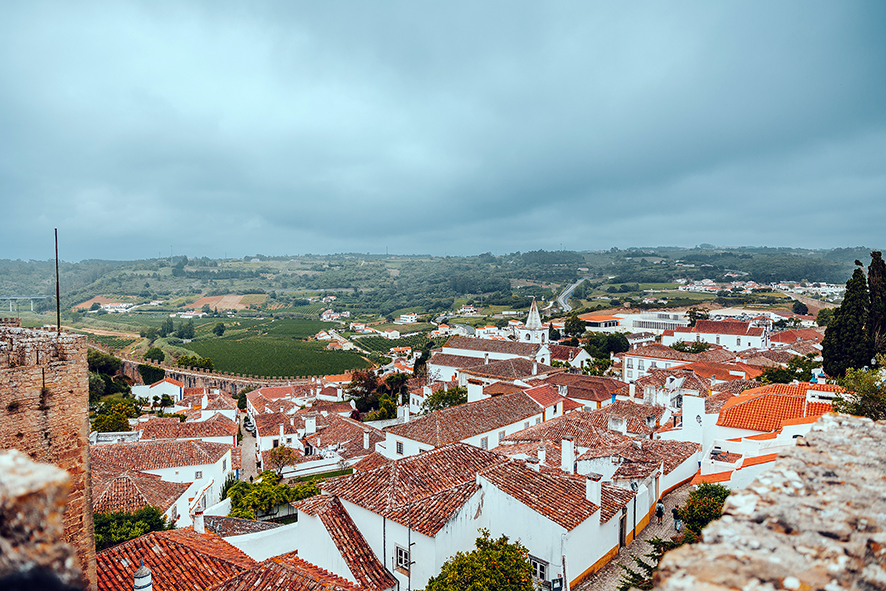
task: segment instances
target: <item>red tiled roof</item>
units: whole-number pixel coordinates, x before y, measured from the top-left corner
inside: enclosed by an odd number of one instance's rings
[[[463,485],[475,483],[477,471],[507,461],[497,454],[462,443],[454,443],[417,455],[404,458],[368,471],[360,471],[348,476],[329,479],[320,484],[320,488],[325,492],[339,497],[375,513],[395,520],[403,525],[407,524],[406,516],[401,509],[406,506],[411,494],[413,526],[419,523],[421,533],[432,536],[446,523],[450,515],[460,508],[470,495],[463,489],[437,497],[432,505],[417,505],[418,501]]]
[[[338,453],[344,460],[369,455],[378,443],[385,440],[385,435],[381,430],[361,422],[339,416],[333,413],[325,417],[325,426],[316,433],[306,438],[310,445],[318,449],[325,449],[331,446],[337,446]],[[369,433],[369,448],[364,448],[364,433]]]
[[[507,382],[496,382],[483,388],[483,394],[489,396],[495,396],[503,394],[507,394],[526,389],[526,386],[521,386]]]
[[[552,344],[548,345],[551,353],[551,359],[556,359],[562,361],[571,361],[580,354],[583,350],[582,348],[563,345]]]
[[[326,570],[298,558],[296,551],[271,558],[209,589],[208,591],[361,591],[363,588]]]
[[[208,588],[232,577],[257,564],[250,557],[213,534],[199,534],[190,529],[153,532],[105,550],[96,554],[97,585],[98,591],[131,591],[133,587],[134,573],[140,566],[142,559],[151,572],[154,591],[191,591]]]
[[[484,358],[479,357],[450,354],[446,354],[441,352],[435,352],[427,362],[430,365],[455,368],[465,368],[484,364]]]
[[[221,414],[216,414],[206,421],[190,422],[180,422],[175,418],[153,418],[147,421],[141,428],[141,440],[158,439],[188,439],[208,437],[235,437],[238,431],[237,424]]]
[[[732,320],[714,321],[716,320],[698,320],[695,326],[676,329],[675,332],[685,332],[697,334],[710,334],[752,336],[762,336],[766,330],[762,327],[754,326],[747,322]]]
[[[127,471],[120,474],[93,470],[93,512],[98,513],[125,512],[130,513],[148,506],[156,507],[162,512],[166,512],[189,488],[189,483],[164,482],[159,475]]]
[[[200,440],[158,440],[133,443],[118,443],[90,447],[90,457],[93,470],[121,473],[127,470],[154,470],[175,467],[213,464],[221,459],[231,449],[231,445],[219,443],[204,442]]]
[[[215,515],[204,515],[204,521],[206,530],[223,538],[232,536],[249,534],[278,528],[283,526],[281,524],[265,521],[259,521],[246,519],[242,519]]]
[[[183,388],[184,384],[181,382],[172,378],[166,377],[150,385],[150,387],[153,387],[163,383],[168,383],[178,387]]]
[[[774,343],[793,343],[799,340],[809,340],[820,343],[823,339],[823,332],[813,328],[808,328],[804,329],[797,329],[771,333],[770,341]]]
[[[743,363],[718,363],[706,361],[696,361],[673,367],[672,369],[684,369],[691,370],[702,377],[714,378],[721,381],[730,381],[742,379],[752,379],[762,374],[762,369]],[[744,375],[736,375],[731,372],[739,372]]]
[[[566,396],[570,398],[598,402],[602,402],[610,399],[613,392],[617,393],[623,388],[627,388],[627,383],[611,378],[565,373],[559,373],[543,379],[543,382],[558,386],[563,385],[567,388]]]
[[[586,486],[582,480],[534,471],[521,463],[509,461],[483,471],[481,475],[498,488],[528,507],[569,531],[575,528],[601,508],[586,498]]]
[[[393,461],[385,456],[375,451],[361,459],[351,466],[354,471],[368,471],[384,465]]]
[[[504,456],[515,459],[523,459],[527,457],[532,458],[539,459],[540,449],[544,449],[545,460],[544,464],[551,467],[559,468],[561,463],[561,453],[560,442],[548,441],[529,441],[520,443],[501,445],[493,449],[492,452]]]
[[[522,343],[506,341],[500,341],[459,336],[452,336],[443,347],[445,353],[445,349],[467,350],[472,351],[509,354],[520,357],[534,357],[542,345],[536,344]]]
[[[549,420],[514,433],[502,439],[505,444],[534,441],[561,441],[568,436],[573,437],[576,446],[587,448],[615,445],[631,439],[614,431],[610,431],[603,423],[608,424],[608,417],[589,411],[576,410],[566,415]]]
[[[536,375],[543,376],[567,371],[567,368],[556,368],[522,358],[513,358],[505,360],[491,361],[487,364],[482,364],[460,370],[463,374],[487,378],[502,379],[519,379],[528,378]]]
[[[832,405],[827,402],[806,402],[806,390],[813,390],[830,393],[838,392],[842,390],[839,386],[804,383],[799,384],[773,384],[748,390],[741,395],[730,399],[721,409],[717,425],[735,428],[762,431],[772,431],[780,427],[784,420],[821,415],[832,410]]]
[[[390,433],[437,447],[501,428],[529,418],[543,412],[543,408],[523,391],[519,391],[442,409],[386,429]]]
[[[524,390],[523,392],[538,403],[543,408],[547,408],[565,400],[558,392],[556,388],[550,385],[544,384],[546,385],[537,386]]]
[[[311,504],[298,505],[299,509],[308,514],[319,517],[349,569],[361,586],[371,590],[382,590],[397,586],[397,581],[380,563],[338,498],[331,495],[319,495],[311,499]]]

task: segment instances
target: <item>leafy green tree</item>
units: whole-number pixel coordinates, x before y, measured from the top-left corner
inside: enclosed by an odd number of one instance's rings
[[[166,357],[165,353],[158,347],[152,347],[147,350],[144,357],[147,359],[160,363],[164,361]]]
[[[874,350],[878,353],[886,352],[886,267],[880,251],[875,251],[871,253],[872,260],[869,266],[868,277],[870,306],[868,327],[868,331]]]
[[[762,384],[783,383],[790,383],[794,381],[809,382],[812,378],[814,369],[820,366],[822,362],[816,361],[816,353],[811,353],[804,356],[793,357],[788,363],[786,368],[768,368],[757,378]]]
[[[163,409],[174,405],[174,401],[169,394],[162,394],[159,401],[159,406],[162,413]]]
[[[827,326],[833,318],[834,308],[821,308],[816,317],[816,322],[818,326]]]
[[[109,354],[104,353],[95,349],[89,349],[87,353],[87,362],[89,371],[112,376],[120,372],[122,365],[121,360]]]
[[[245,391],[241,391],[238,395],[237,402],[237,406],[239,410],[246,410],[248,402]]]
[[[691,327],[695,326],[698,320],[705,320],[709,319],[709,312],[705,309],[693,306],[688,309],[687,314]]]
[[[831,321],[828,325],[822,342],[823,368],[828,375],[835,377],[843,377],[847,369],[867,366],[870,362],[873,349],[867,329],[870,302],[865,275],[862,269],[856,268],[851,278],[847,281],[845,295],[841,306],[837,308]]]
[[[880,378],[878,370],[862,370],[850,368],[846,372],[845,377],[838,383],[848,392],[838,394],[833,401],[833,407],[836,412],[868,417],[874,420],[886,420],[886,386]],[[881,354],[880,359],[886,362]]]
[[[680,516],[686,527],[699,535],[704,527],[721,516],[724,502],[731,492],[727,487],[719,484],[701,483],[690,494],[685,505],[679,509]]]
[[[151,532],[175,529],[174,523],[167,522],[166,518],[158,508],[149,506],[131,513],[119,512],[94,514],[94,533],[96,550],[100,551],[115,545],[141,536]]]
[[[549,332],[549,339],[552,341],[558,341],[561,339],[561,335],[558,329],[554,328],[551,328]]]
[[[193,339],[195,335],[195,329],[193,321],[194,320],[188,319],[187,322],[182,322],[179,327],[175,333],[176,336],[181,339]]]
[[[355,370],[352,374],[352,380],[345,388],[345,395],[349,398],[354,400],[356,408],[361,412],[365,412],[378,407],[378,391],[379,381],[373,370],[368,369],[366,370]]]
[[[800,301],[798,300],[793,302],[792,309],[793,313],[799,315],[804,315],[808,314],[808,306]]]
[[[489,530],[480,530],[481,536],[475,540],[476,550],[469,552],[459,552],[444,563],[439,574],[429,579],[425,591],[533,591],[532,569],[526,548],[518,542],[510,543],[507,537],[503,535],[496,540],[490,538]]]
[[[697,354],[710,349],[711,344],[699,341],[690,342],[680,341],[669,346],[676,351]]]
[[[225,325],[223,322],[219,322],[213,327],[212,331],[215,335],[219,337],[223,336],[223,335],[225,331],[226,330]]]
[[[384,395],[379,398],[379,409],[369,414],[367,420],[383,420],[392,419],[397,417],[397,410],[396,405],[393,399],[386,395]]]
[[[98,432],[122,432],[129,431],[130,427],[126,417],[121,414],[112,412],[112,413],[97,416],[93,422],[92,426],[92,430]]]
[[[175,330],[172,318],[167,317],[164,321],[159,328],[158,331],[159,336],[164,338],[174,333]]]
[[[94,372],[89,372],[89,397],[90,403],[97,403],[105,393],[106,389],[106,384],[101,374]]]
[[[165,370],[162,368],[155,367],[151,365],[139,364],[138,367],[139,374],[141,375],[142,379],[145,384],[152,384],[163,379],[165,376]]]
[[[447,389],[441,389],[427,396],[421,407],[421,413],[426,414],[456,405],[467,403],[467,388],[457,386]]]
[[[255,519],[258,512],[265,514],[272,514],[279,505],[304,499],[319,494],[319,490],[313,481],[300,483],[292,487],[279,483],[280,478],[274,471],[264,470],[257,482],[251,483],[243,481],[235,483],[227,489],[226,494],[231,500],[232,509],[228,516],[246,519]]]
[[[282,476],[282,472],[285,467],[294,465],[298,460],[300,456],[297,451],[290,447],[283,445],[271,449],[268,455],[268,459],[271,468],[275,471],[278,476]]]
[[[206,358],[195,355],[181,355],[176,362],[177,367],[196,368],[200,368],[210,370],[214,370],[214,364],[211,358]]]
[[[573,314],[564,322],[564,333],[569,336],[578,336],[584,333],[586,329],[586,323],[575,314]]]

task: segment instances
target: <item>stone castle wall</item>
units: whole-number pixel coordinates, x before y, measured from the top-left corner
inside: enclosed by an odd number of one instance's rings
[[[35,461],[53,464],[67,471],[70,476],[71,487],[64,511],[63,523],[66,540],[75,550],[83,572],[93,589],[96,583],[96,575],[88,439],[88,371],[86,358],[87,348],[85,338],[81,336],[0,325],[0,448],[19,450]]]

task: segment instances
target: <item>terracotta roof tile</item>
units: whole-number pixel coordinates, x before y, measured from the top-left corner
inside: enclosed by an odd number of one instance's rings
[[[356,471],[368,471],[394,461],[381,454],[378,452],[374,451],[351,466]]]
[[[460,336],[452,336],[443,347],[444,352],[452,352],[445,350],[449,349],[508,354],[523,357],[534,357],[542,346],[538,344],[521,343],[506,341],[498,341]]]
[[[543,408],[523,391],[519,391],[459,405],[443,409],[388,428],[387,432],[437,447],[497,429],[529,418],[543,412]]]
[[[472,356],[468,356],[435,352],[427,362],[430,365],[455,368],[466,368],[484,364],[484,358]]]
[[[334,414],[325,416],[325,425],[316,433],[306,438],[310,445],[318,449],[326,449],[331,446],[335,446],[339,455],[346,460],[369,455],[375,448],[376,444],[385,440],[385,435],[381,430],[361,422]],[[368,448],[364,446],[364,433],[369,433]]]
[[[349,569],[360,585],[371,590],[382,590],[397,586],[397,581],[380,563],[338,498],[331,495],[320,495],[315,497],[310,507],[312,512],[307,514],[319,517]]]
[[[233,438],[238,432],[237,424],[221,414],[216,414],[208,420],[195,422],[181,422],[174,418],[152,418],[141,427],[141,440],[156,439],[191,439],[207,437],[228,437]]]
[[[93,511],[97,513],[125,512],[131,513],[147,506],[157,507],[161,512],[167,511],[189,488],[190,484],[163,481],[159,475],[127,471],[120,474],[93,470]]]
[[[761,464],[770,462],[774,462],[779,453],[773,453],[760,456],[745,459],[742,464],[742,468]]]
[[[118,443],[106,445],[90,446],[90,456],[93,470],[121,473],[127,470],[152,470],[183,466],[192,466],[212,464],[218,461],[231,449],[231,445],[204,442],[200,440],[158,440],[133,443]]]
[[[213,515],[204,515],[205,529],[212,533],[224,538],[225,537],[255,533],[277,528],[283,526],[281,524],[265,521],[260,521]]]
[[[211,588],[207,591],[361,591],[363,588],[326,570],[298,558],[296,551],[271,558]]]
[[[191,528],[151,533],[110,548],[96,554],[97,585],[98,591],[131,591],[133,587],[134,573],[139,567],[142,559],[151,571],[154,591],[192,591],[211,587],[255,565],[255,561],[214,534],[197,534]]]
[[[730,471],[713,474],[703,475],[698,471],[689,484],[694,485],[705,483],[718,483],[730,481],[733,471]]]
[[[806,402],[806,390],[814,390],[826,393],[835,393],[843,390],[838,386],[801,383],[799,384],[773,384],[745,391],[742,395],[731,398],[721,409],[717,425],[735,428],[759,431],[772,431],[780,427],[783,421],[803,417],[819,416],[832,410],[832,405],[827,402]]]
[[[491,361],[487,364],[482,364],[459,370],[462,374],[487,378],[500,379],[518,379],[529,378],[537,375],[541,376],[565,372],[567,368],[556,368],[522,358],[514,358],[498,361]]]

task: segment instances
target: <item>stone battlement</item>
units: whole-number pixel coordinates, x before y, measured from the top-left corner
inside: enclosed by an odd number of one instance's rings
[[[0,319],[0,326],[21,327],[21,319],[16,317],[4,317]]]
[[[721,591],[736,589],[784,589],[799,590],[886,589],[886,495],[882,486],[886,469],[886,422],[835,414],[822,416],[805,439],[799,439],[797,446],[784,451],[772,468],[763,473],[746,489],[733,492],[724,505],[723,517],[704,528],[702,542],[681,547],[665,555],[656,576],[656,589],[671,591],[694,589]]]
[[[44,365],[50,363],[74,360],[81,356],[85,355],[86,343],[84,336],[66,333],[62,333],[4,325],[0,325],[0,369],[28,366]]]

